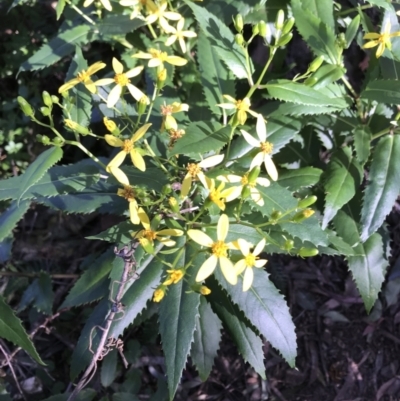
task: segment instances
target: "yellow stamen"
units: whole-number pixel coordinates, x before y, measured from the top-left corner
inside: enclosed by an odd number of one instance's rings
[[[201,172],[201,168],[197,165],[199,164],[192,163],[190,163],[187,165],[187,169],[188,173],[192,176],[192,178],[198,177],[196,176]]]
[[[154,231],[150,229],[146,230],[144,230],[143,235],[147,240],[152,241],[156,239],[157,233]]]
[[[114,80],[116,84],[122,86],[126,86],[130,81],[126,74],[122,73],[121,74],[117,74],[114,76]]]
[[[220,257],[227,257],[228,246],[222,241],[218,241],[214,243],[213,243],[211,247],[212,252],[215,256]]]
[[[266,154],[272,154],[273,150],[273,144],[269,142],[261,142],[260,145],[261,151]]]
[[[133,143],[131,139],[128,139],[124,140],[124,143],[122,147],[122,150],[127,153],[130,153],[133,148]]]
[[[248,254],[245,258],[246,265],[249,266],[253,266],[255,265],[255,261],[258,259],[260,259],[252,254]]]

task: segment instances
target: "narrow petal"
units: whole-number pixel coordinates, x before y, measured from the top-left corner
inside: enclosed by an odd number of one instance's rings
[[[123,151],[121,151],[109,162],[108,166],[111,167],[119,167],[124,161],[127,154]]]
[[[200,282],[204,280],[212,274],[215,269],[218,260],[216,256],[212,255],[203,263],[198,272],[196,278],[196,282]]]
[[[233,264],[228,258],[224,257],[220,257],[219,259],[221,270],[223,274],[226,279],[230,284],[235,285],[237,284],[237,275],[234,267]]]
[[[363,37],[363,39],[368,40],[375,39],[379,39],[380,35],[379,33],[373,32],[369,32],[371,33],[366,33]]]
[[[190,38],[197,37],[197,34],[195,32],[191,31],[183,31],[184,36]]]
[[[241,187],[237,187],[239,186],[235,187],[228,188],[221,192],[221,197],[225,199],[226,202],[229,202],[239,197],[241,193]],[[237,190],[240,189],[240,191]]]
[[[105,138],[106,142],[111,146],[116,147],[122,147],[124,143],[122,140],[112,135],[108,134],[106,134],[104,138]]]
[[[144,135],[152,124],[153,123],[149,123],[142,126],[142,127],[138,129],[132,137],[131,139],[133,143],[137,141],[144,136]]]
[[[62,85],[59,89],[59,93],[65,92],[66,91],[70,89],[76,85],[80,83],[80,82],[81,81],[76,78],[74,78]]]
[[[129,83],[127,85],[128,89],[132,96],[136,101],[140,101],[140,100],[145,94],[135,86]]]
[[[250,170],[257,166],[260,166],[264,160],[264,153],[260,152],[253,158],[253,159],[250,166]]]
[[[181,188],[181,197],[184,198],[187,196],[190,190],[192,182],[192,178],[190,174],[188,172],[184,178]]]
[[[165,44],[166,46],[170,46],[177,40],[177,36],[175,35],[170,36],[166,41]]]
[[[255,188],[251,188],[250,190],[250,194],[251,198],[257,205],[262,206],[264,205],[264,201],[259,191]]]
[[[166,60],[165,61],[170,64],[172,65],[179,66],[183,66],[187,64],[187,60],[183,58],[176,56],[168,56]]]
[[[153,57],[150,53],[140,52],[139,52],[131,57],[135,58],[148,59],[152,59]]]
[[[89,80],[86,80],[84,84],[87,89],[93,94],[97,92],[97,89],[95,84],[92,80],[88,79]]]
[[[369,42],[368,42],[363,45],[364,50],[365,49],[374,47],[378,45],[380,43],[376,40],[374,40]]]
[[[153,59],[149,60],[148,67],[150,67],[151,68],[160,66],[162,63],[162,61],[160,59],[156,58],[151,58]]]
[[[244,292],[248,290],[251,286],[253,282],[254,276],[253,269],[251,268],[247,268],[245,271],[243,279],[243,290]]]
[[[121,184],[125,185],[129,185],[129,181],[128,178],[124,172],[118,167],[110,166],[111,165],[107,166],[107,171],[109,171]]]
[[[202,160],[198,165],[202,168],[207,168],[215,166],[222,162],[224,158],[224,156],[222,153],[221,155],[217,155],[211,156],[207,158]]]
[[[244,256],[247,256],[250,252],[250,244],[245,240],[241,238],[240,237],[237,241],[240,250]]]
[[[200,230],[196,230],[192,229],[187,231],[187,235],[195,242],[202,246],[208,247],[212,247],[213,241],[207,234]]]
[[[176,12],[167,11],[166,13],[165,11],[163,15],[168,19],[176,21],[180,20],[182,18],[181,14],[180,14]],[[181,30],[180,28],[179,30]]]
[[[256,180],[256,184],[260,185],[264,187],[268,187],[270,185],[270,181],[266,178],[262,177],[258,177]]]
[[[136,225],[140,224],[140,221],[138,213],[138,206],[136,201],[129,202],[130,219],[132,223]]]
[[[227,182],[232,183],[237,183],[241,182],[242,178],[242,177],[238,175],[229,174],[225,177],[227,178]],[[217,179],[219,179],[218,177]]]
[[[254,265],[256,268],[260,268],[264,266],[268,261],[263,259],[258,259],[260,260],[256,260],[254,264]]]
[[[241,259],[234,265],[235,273],[238,275],[242,273],[246,268],[247,266],[245,260],[246,259]]]
[[[264,155],[264,161],[265,167],[269,175],[273,181],[277,181],[278,177],[278,173],[276,167],[274,163],[269,155]]]
[[[207,177],[205,176],[203,172],[199,172],[197,175],[197,179],[198,178],[205,188],[209,188],[208,186]]]
[[[376,56],[377,58],[381,57],[384,52],[385,48],[385,44],[384,43],[380,43],[377,49]]]
[[[265,246],[266,242],[267,241],[263,238],[256,246],[253,252],[253,255],[258,256],[263,250]]]
[[[227,215],[226,214],[222,214],[219,219],[218,221],[217,228],[217,237],[219,241],[224,241],[228,233],[229,229],[229,219]]]
[[[115,57],[112,59],[112,63],[113,69],[116,74],[120,74],[123,73],[123,66],[121,62],[119,62]]]
[[[140,220],[143,226],[146,230],[150,229],[150,221],[148,216],[144,210],[143,208],[139,208],[138,213]]]
[[[222,108],[225,109],[231,110],[232,109],[236,109],[236,106],[234,104],[228,103],[220,103],[222,104],[217,104],[217,106]]]
[[[247,132],[243,130],[240,130],[243,136],[247,143],[251,145],[252,147],[257,148],[260,146],[260,141],[257,140]]]
[[[257,115],[256,131],[258,136],[260,140],[260,142],[265,142],[267,137],[266,126],[263,116],[260,114]]]
[[[157,231],[157,235],[168,236],[181,236],[183,235],[183,231],[178,229],[162,229],[164,230]]]
[[[158,240],[166,246],[171,247],[175,245],[176,243],[177,242],[171,239],[159,237],[156,237],[157,239]]]
[[[183,38],[181,37],[179,38],[179,42],[182,52],[185,53],[186,53],[186,44]]]
[[[134,148],[133,148],[130,153],[132,162],[136,168],[137,168],[141,171],[145,171],[146,169],[146,167],[144,159],[140,153]]]
[[[232,96],[228,95],[223,95],[224,98],[227,99],[227,100],[235,105],[236,105],[236,98],[235,100]],[[235,107],[236,109],[236,106]]]
[[[95,85],[98,86],[103,86],[111,84],[116,82],[114,80],[113,78],[103,78],[105,79],[101,79],[94,82]]]
[[[178,31],[182,31],[182,30],[184,27],[185,20],[184,18],[180,18],[178,22],[177,21],[177,26],[176,30]]]
[[[107,101],[107,107],[110,108],[114,106],[118,101],[120,98],[122,90],[122,88],[120,85],[116,85],[109,93]]]
[[[97,62],[88,67],[87,72],[88,75],[92,75],[99,71],[101,69],[105,68],[106,66],[106,64],[102,62]]]
[[[112,11],[112,7],[109,1],[110,0],[100,0],[102,5],[105,6],[103,7],[109,11]]]
[[[139,75],[142,71],[144,67],[143,66],[139,66],[132,69],[131,69],[125,73],[125,76],[129,78],[135,77],[135,76]]]

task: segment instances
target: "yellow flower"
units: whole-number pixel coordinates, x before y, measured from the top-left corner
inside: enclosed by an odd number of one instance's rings
[[[215,180],[205,177],[206,187],[209,191],[209,199],[218,206],[221,210],[225,210],[225,203],[233,200],[240,196],[240,192],[239,194],[235,191],[235,187],[231,187],[224,190],[225,183],[221,181],[220,186],[216,187]]]
[[[124,87],[127,87],[132,96],[138,101],[144,96],[144,93],[135,86],[130,83],[130,78],[139,75],[142,70],[143,70],[143,66],[136,67],[130,70],[125,73],[123,71],[123,65],[115,58],[113,58],[112,63],[115,74],[114,78],[109,78],[101,79],[95,82],[95,85],[98,86],[108,85],[114,82],[116,85],[109,93],[107,101],[107,107],[111,108],[115,105],[120,98]]]
[[[250,170],[256,166],[260,166],[264,162],[266,170],[273,181],[276,181],[278,178],[278,173],[275,165],[270,155],[272,154],[273,148],[273,144],[267,141],[266,140],[267,136],[266,132],[266,128],[264,120],[261,114],[258,114],[257,119],[256,131],[259,139],[258,141],[248,133],[242,129],[241,131],[242,135],[249,144],[255,148],[260,148],[260,152],[254,157],[250,166]]]
[[[76,78],[71,79],[61,86],[58,91],[60,93],[67,91],[82,82],[88,90],[92,93],[96,93],[96,87],[90,77],[103,68],[106,67],[106,64],[102,62],[97,62],[90,66],[89,66],[87,70],[83,70],[77,74]]]
[[[159,302],[164,298],[165,294],[165,290],[162,285],[161,287],[156,289],[153,295],[153,302]]]
[[[172,114],[177,113],[183,111],[188,111],[189,107],[188,104],[182,104],[178,102],[174,102],[170,105],[161,105],[161,113],[163,117],[161,129],[161,131],[164,131],[164,127],[167,131],[171,130],[177,130],[178,126],[176,121]]]
[[[226,95],[222,96],[230,102],[230,103],[217,104],[219,107],[230,110],[236,109],[236,115],[238,123],[241,125],[245,124],[247,117],[247,113],[249,113],[256,118],[258,114],[250,109],[251,104],[250,103],[250,99],[246,97],[242,100],[235,100],[232,96]]]
[[[200,293],[205,296],[210,294],[211,292],[211,291],[208,287],[204,286],[201,286],[200,289]]]
[[[133,188],[129,185],[124,185],[124,188],[119,188],[117,192],[117,195],[125,198],[129,203],[130,219],[132,223],[136,225],[140,223],[140,220],[138,212],[138,204],[135,198],[135,193]]]
[[[223,176],[218,176],[217,180],[227,183],[240,183],[240,185],[233,187],[234,191],[231,196],[235,199],[242,195],[244,188],[249,188],[250,195],[253,201],[260,206],[264,206],[264,201],[260,193],[256,187],[257,184],[267,188],[270,184],[270,181],[266,178],[261,177],[257,177],[253,182],[249,182],[248,175],[249,177],[249,172],[241,176],[230,174]]]
[[[167,279],[163,284],[164,285],[169,285],[178,283],[184,276],[185,272],[183,269],[173,269],[171,270],[167,270],[167,273],[169,273],[169,277]]]
[[[364,44],[363,48],[370,48],[378,46],[376,53],[377,58],[381,57],[386,47],[391,51],[391,43],[390,38],[400,36],[400,31],[395,32],[390,34],[391,26],[390,21],[387,21],[383,32],[379,34],[373,32],[365,34],[363,38],[365,40],[369,40],[371,41]]]
[[[185,21],[183,17],[178,21],[176,29],[172,27],[170,27],[169,33],[173,34],[166,40],[165,44],[166,46],[170,46],[178,40],[182,51],[184,53],[186,53],[186,44],[184,38],[192,38],[197,36],[196,32],[190,31],[183,31]]]
[[[183,17],[179,13],[168,11],[166,11],[168,4],[166,1],[161,2],[161,5],[156,5],[153,1],[149,0],[146,3],[147,11],[148,9],[149,14],[146,18],[147,24],[152,24],[158,20],[160,26],[165,32],[169,32],[171,28],[167,20],[179,20]]]
[[[116,147],[121,147],[122,149],[110,162],[107,166],[107,171],[111,173],[116,177],[118,181],[125,185],[129,185],[129,181],[127,177],[119,167],[123,162],[127,154],[130,154],[132,161],[136,168],[144,172],[146,168],[144,160],[142,156],[139,152],[134,146],[135,142],[141,139],[151,125],[151,122],[143,126],[136,131],[133,135],[131,139],[127,139],[123,140],[112,135],[108,134],[105,135],[105,139],[107,143],[111,146]]]
[[[149,59],[148,67],[156,67],[163,66],[164,62],[177,66],[182,66],[188,63],[186,59],[176,56],[171,56],[166,52],[161,51],[157,49],[150,48],[147,53],[143,52],[139,52],[131,57],[143,59]]]
[[[109,11],[112,11],[112,7],[109,0],[99,0],[103,7]],[[85,7],[87,7],[92,4],[95,0],[85,0],[84,4],[82,5]]]
[[[207,234],[199,230],[189,230],[187,233],[190,238],[197,243],[203,246],[211,248],[212,255],[203,263],[198,272],[196,277],[196,281],[199,282],[203,281],[213,273],[219,261],[222,273],[228,282],[234,286],[237,282],[237,275],[232,262],[227,257],[229,249],[235,249],[231,242],[225,244],[225,240],[229,230],[229,219],[226,214],[222,214],[219,219],[217,226],[217,241],[214,242]]]
[[[206,179],[204,174],[201,169],[203,168],[207,168],[215,166],[223,161],[225,155],[215,155],[202,160],[199,164],[193,163],[188,163],[187,168],[188,173],[186,174],[182,183],[181,192],[181,197],[183,198],[187,196],[190,190],[193,180],[199,179],[206,188],[207,186]]]
[[[166,237],[173,236],[182,236],[184,231],[177,229],[165,229],[157,231],[153,229],[148,216],[142,208],[139,208],[139,212],[138,212],[140,220],[144,229],[137,233],[136,236],[144,247],[148,244],[153,245],[155,239],[167,246],[174,246],[176,242]]]
[[[257,244],[253,252],[250,252],[250,244],[245,240],[240,238],[237,241],[240,250],[243,254],[244,258],[240,260],[236,263],[234,267],[237,275],[238,275],[245,271],[243,279],[243,291],[247,291],[251,286],[254,278],[253,267],[260,268],[266,264],[267,260],[259,259],[258,255],[261,253],[265,246],[266,241],[263,239]]]

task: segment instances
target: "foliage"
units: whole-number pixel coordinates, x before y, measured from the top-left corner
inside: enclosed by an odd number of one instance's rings
[[[0,218],[0,240],[10,241],[10,233],[32,204],[42,204],[65,213],[106,213],[122,217],[116,224],[90,237],[111,243],[106,253],[88,258],[82,265],[84,272],[61,305],[60,310],[98,302],[87,318],[71,360],[71,380],[84,373],[73,393],[53,397],[72,400],[89,381],[102,358],[101,384],[109,389],[118,374],[118,352],[123,355],[121,336],[129,325],[156,317],[165,357],[169,399],[173,399],[189,354],[204,380],[208,377],[218,350],[222,327],[230,333],[243,357],[263,378],[262,339],[268,340],[290,366],[295,367],[296,349],[295,327],[285,299],[263,269],[271,253],[310,257],[322,254],[345,256],[368,313],[377,299],[388,264],[384,221],[400,191],[400,152],[397,74],[400,44],[396,12],[384,2],[370,2],[382,10],[382,33],[367,32],[373,26],[364,8],[342,9],[336,3],[326,0],[316,2],[293,0],[266,21],[255,19],[256,12],[270,3],[256,0],[249,5],[233,0],[226,8],[210,1],[99,1],[58,0],[55,18],[63,20],[57,33],[19,65],[20,76],[35,70],[39,75],[68,59],[69,67],[58,93],[43,91],[39,105],[27,96],[18,96],[17,101],[25,118],[41,127],[37,141],[48,148],[21,175],[1,181],[0,199],[10,203]],[[362,42],[362,31],[368,41],[363,48],[379,47],[372,54],[359,94],[346,78],[345,50]],[[315,57],[306,69],[287,75],[275,67],[290,45],[295,27]],[[42,272],[23,293],[19,312],[32,303],[38,311],[51,316],[54,296],[49,276]],[[38,363],[43,363],[10,307],[0,298],[7,320],[3,320],[0,335],[26,350]],[[259,66],[250,52],[250,45],[260,39],[267,49],[266,62]],[[134,396],[139,386],[118,385],[113,400]],[[113,48],[113,57],[102,58],[92,51],[100,42]],[[394,76],[389,76],[384,62],[391,62]],[[79,396],[91,400],[96,394],[86,391]],[[28,7],[15,1],[11,7]],[[130,371],[132,384],[138,372]],[[75,150],[83,154],[80,161]]]

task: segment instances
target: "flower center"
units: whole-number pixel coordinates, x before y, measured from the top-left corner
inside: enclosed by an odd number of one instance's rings
[[[125,199],[129,201],[134,200],[135,196],[135,193],[132,187],[126,185],[125,184],[123,189],[118,189],[117,195],[118,195],[125,198]]]
[[[201,172],[201,168],[197,165],[199,164],[192,163],[190,163],[187,165],[187,169],[188,173],[193,177],[191,178],[196,178],[199,173]]]
[[[130,81],[128,77],[123,73],[119,73],[121,74],[117,74],[114,76],[114,80],[116,84],[122,86],[126,86]]]
[[[173,283],[175,284],[179,282],[182,278],[184,274],[183,274],[182,270],[173,270],[175,271],[171,272],[170,277]]]
[[[152,241],[156,239],[157,233],[154,231],[150,229],[146,229],[148,230],[144,230],[143,235],[144,237],[150,241]]]
[[[186,132],[182,129],[176,130],[171,129],[169,132],[170,138],[174,140],[180,139],[185,133]]]
[[[91,75],[86,72],[88,71],[83,70],[77,74],[77,79],[81,82],[86,82],[89,78],[90,76]]]
[[[257,257],[252,254],[248,254],[245,258],[246,265],[250,267],[254,266],[255,265],[255,261],[259,258]]]
[[[217,189],[215,189],[211,191],[209,195],[210,200],[217,205],[220,209],[224,210],[225,206],[225,201],[222,197],[221,199],[221,194],[219,190]]]
[[[126,139],[126,141],[125,139],[122,147],[122,150],[127,153],[131,153],[130,152],[133,148],[133,143],[131,139]]]
[[[260,142],[260,147],[262,152],[266,154],[272,154],[273,148],[273,144],[269,142]]]
[[[212,253],[217,257],[227,257],[228,246],[222,241],[218,241],[214,243],[213,243],[211,247]]]
[[[242,100],[237,100],[236,103],[236,107],[238,110],[247,111],[249,110],[250,106],[250,102],[248,98],[246,98]]]
[[[249,184],[248,178],[248,174],[245,174],[241,179],[241,185],[244,186]]]
[[[150,53],[153,58],[160,58],[161,52],[162,51],[152,48],[149,49],[149,55]]]
[[[171,115],[173,112],[173,106],[171,105],[161,105],[161,114],[164,116]]]

